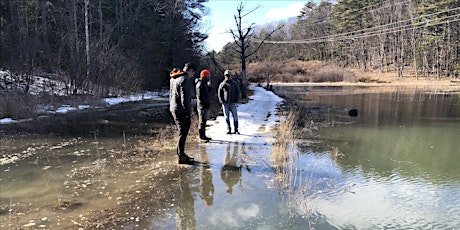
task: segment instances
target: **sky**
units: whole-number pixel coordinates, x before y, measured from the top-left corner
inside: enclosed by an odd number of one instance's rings
[[[209,2],[205,4],[209,11],[207,16],[203,17],[203,27],[202,32],[208,34],[209,37],[206,41],[207,50],[214,50],[218,52],[229,42],[233,41],[231,34],[227,32],[231,29],[236,29],[234,17],[237,13],[236,9],[242,1],[246,12],[257,9],[243,18],[243,26],[248,26],[253,23],[256,25],[263,25],[272,22],[285,20],[289,18],[298,16],[300,11],[307,1],[283,0],[209,0]]]

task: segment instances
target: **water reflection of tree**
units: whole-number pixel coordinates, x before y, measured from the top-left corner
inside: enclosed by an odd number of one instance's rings
[[[228,143],[227,147],[226,148],[226,154],[224,160],[224,164],[221,169],[221,177],[222,181],[226,184],[227,188],[226,192],[231,195],[233,190],[234,185],[241,181],[242,172],[241,171],[241,159],[239,153],[239,144],[232,143]],[[233,152],[232,154],[230,153],[231,147],[233,144]]]
[[[202,164],[200,168],[200,188],[199,192],[200,194],[200,198],[204,201],[204,205],[207,206],[213,206],[214,186],[212,182],[212,175],[211,168],[209,164],[208,156],[207,155],[206,148],[200,148],[200,155]]]

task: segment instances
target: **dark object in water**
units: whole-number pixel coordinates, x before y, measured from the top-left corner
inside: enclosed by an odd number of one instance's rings
[[[350,111],[349,109],[348,115],[354,117],[358,116],[358,109],[351,109]]]

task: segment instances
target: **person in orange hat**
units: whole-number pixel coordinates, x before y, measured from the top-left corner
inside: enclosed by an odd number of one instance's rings
[[[200,72],[200,78],[195,79],[196,87],[197,108],[199,121],[198,127],[199,131],[199,138],[203,141],[208,142],[212,138],[206,137],[205,132],[206,124],[211,103],[210,90],[211,92],[211,80],[210,82],[211,73],[206,68]]]

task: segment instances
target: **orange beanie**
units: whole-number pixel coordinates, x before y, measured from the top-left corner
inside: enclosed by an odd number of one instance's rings
[[[177,68],[174,68],[170,73],[170,77],[176,78],[177,77],[183,74],[184,74],[186,73],[182,70]]]
[[[200,74],[200,78],[209,77],[210,77],[211,74],[210,71],[209,71],[205,69],[206,70],[202,70]]]

